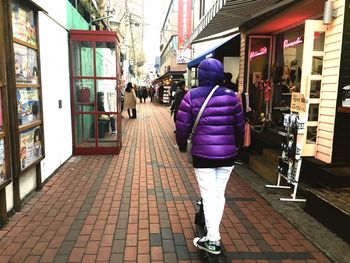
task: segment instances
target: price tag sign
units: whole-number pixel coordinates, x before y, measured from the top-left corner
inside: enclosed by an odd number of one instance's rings
[[[294,92],[292,94],[291,102],[291,106],[290,108],[292,112],[305,113],[306,113],[306,99],[305,99],[303,94]]]

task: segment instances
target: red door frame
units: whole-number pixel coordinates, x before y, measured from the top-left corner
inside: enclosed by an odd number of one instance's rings
[[[70,30],[70,61],[71,95],[72,126],[73,138],[73,153],[74,155],[119,154],[122,144],[121,124],[120,97],[120,92],[118,88],[118,82],[120,75],[119,54],[116,54],[116,72],[115,77],[96,77],[96,42],[109,42],[114,43],[115,47],[116,53],[120,51],[119,44],[119,40],[115,32],[107,31],[76,30],[75,30]],[[101,112],[96,111],[96,101],[97,89],[96,84],[97,80],[116,80],[116,98],[117,112],[106,112],[106,114],[115,114],[116,118],[117,146],[115,147],[99,147],[98,143],[98,126],[97,117]],[[92,43],[93,53],[93,66],[94,76],[92,77],[74,76],[73,67],[73,41],[84,41]],[[92,114],[94,116],[95,142],[95,147],[80,147],[76,145],[75,130],[75,117],[76,115]],[[75,97],[74,80],[85,79],[93,80],[94,84],[94,111],[85,112],[75,111]]]

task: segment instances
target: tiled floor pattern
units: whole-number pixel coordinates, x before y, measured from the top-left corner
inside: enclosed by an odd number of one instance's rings
[[[168,108],[158,104],[138,104],[138,119],[123,119],[123,147],[119,156],[74,156],[58,170],[40,192],[36,193],[0,232],[0,262],[151,262],[201,262],[201,255],[193,245],[192,240],[195,235],[194,216],[196,208],[195,203],[199,196],[199,191],[192,168],[187,164],[185,155],[175,148],[174,125]],[[227,202],[221,228],[223,245],[227,258],[233,262],[330,262],[324,255],[242,180],[233,174],[227,188]]]

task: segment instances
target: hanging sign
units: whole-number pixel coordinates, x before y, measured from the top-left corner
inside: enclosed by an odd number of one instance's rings
[[[257,51],[251,51],[249,55],[250,59],[252,59],[258,56],[264,55],[267,54],[267,47],[263,47],[261,48]]]
[[[306,103],[307,103],[306,99],[305,99],[303,94],[294,92],[292,94],[291,102],[291,106],[290,108],[291,112],[295,112],[304,113],[306,112]]]
[[[289,42],[289,40],[288,39],[284,40],[283,45],[284,49],[298,45],[303,43],[303,41],[302,37],[298,37],[296,40]]]

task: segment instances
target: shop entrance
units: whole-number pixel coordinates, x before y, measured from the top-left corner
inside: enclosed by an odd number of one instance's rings
[[[306,105],[305,112],[299,113],[304,116],[305,121],[305,134],[302,138],[302,156],[315,156],[316,146],[317,140],[322,140],[317,134],[319,122],[319,114],[320,96],[323,76],[322,76],[324,56],[325,36],[326,26],[324,25],[322,20],[305,20],[304,42],[303,59],[302,69],[303,71],[301,79],[301,87],[300,92],[305,98]]]
[[[103,31],[80,31],[71,30],[70,35],[71,86],[72,106],[73,140],[74,144],[73,149],[74,154],[118,154],[121,147],[121,128],[120,93],[119,85],[120,77],[118,40],[115,32]]]

